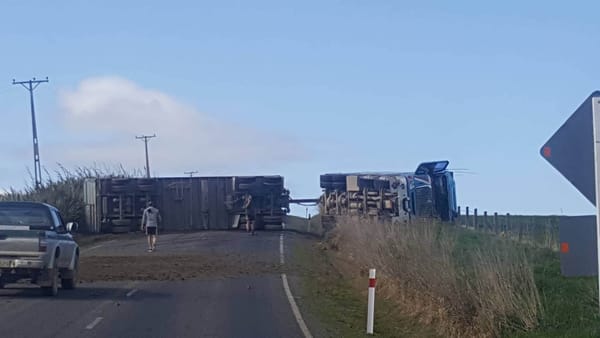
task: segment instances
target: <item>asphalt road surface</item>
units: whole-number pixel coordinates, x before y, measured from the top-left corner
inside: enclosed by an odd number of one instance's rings
[[[293,297],[294,284],[288,282],[284,266],[290,252],[286,248],[304,240],[297,235],[274,232],[261,232],[255,237],[242,232],[202,232],[198,233],[160,235],[156,253],[145,253],[147,245],[144,237],[131,236],[86,247],[82,251],[81,282],[76,290],[61,290],[56,298],[45,298],[37,287],[10,286],[0,291],[0,337],[59,337],[63,338],[98,337],[311,337],[310,328],[306,325]]]

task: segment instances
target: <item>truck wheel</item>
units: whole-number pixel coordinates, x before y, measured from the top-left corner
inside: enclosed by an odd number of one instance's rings
[[[51,281],[52,281],[50,286],[48,286],[42,287],[42,291],[44,295],[52,297],[56,296],[58,293],[58,286],[59,282],[58,277],[58,273],[57,269],[53,269],[49,272]]]
[[[75,262],[74,268],[70,277],[71,278],[62,278],[61,280],[61,284],[63,289],[72,290],[76,288],[78,281],[78,271],[79,259],[77,258]]]

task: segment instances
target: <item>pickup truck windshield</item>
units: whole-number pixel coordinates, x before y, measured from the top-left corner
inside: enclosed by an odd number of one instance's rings
[[[43,208],[19,207],[14,207],[0,207],[0,225],[17,225],[41,227],[46,227],[51,228],[53,224],[49,211]]]

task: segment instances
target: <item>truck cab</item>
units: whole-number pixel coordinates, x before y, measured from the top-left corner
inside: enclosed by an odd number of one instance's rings
[[[430,194],[422,194],[427,195],[430,201],[424,201],[419,195],[417,191],[415,191],[415,204],[421,205],[421,208],[427,208],[426,212],[430,212],[434,216],[446,222],[452,222],[457,216],[457,209],[456,188],[453,173],[447,169],[449,161],[434,161],[420,164],[415,172],[415,180],[420,181],[422,184],[415,184],[415,190],[420,189],[430,189]],[[429,181],[429,188],[422,188],[428,185],[422,183],[427,180]]]

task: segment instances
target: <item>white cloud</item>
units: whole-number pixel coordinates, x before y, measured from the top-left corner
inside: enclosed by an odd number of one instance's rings
[[[143,143],[134,139],[136,135],[157,133],[157,138],[150,140],[151,169],[161,174],[180,174],[182,170],[200,169],[202,173],[229,173],[253,171],[271,168],[278,164],[304,158],[303,148],[283,135],[279,135],[275,130],[260,130],[241,126],[198,111],[194,108],[162,92],[143,88],[128,80],[117,77],[98,77],[84,80],[73,90],[65,90],[60,93],[59,100],[66,128],[75,135],[78,142],[54,155],[58,162],[80,165],[88,165],[92,163],[119,164],[132,168],[141,168],[144,164]]]

